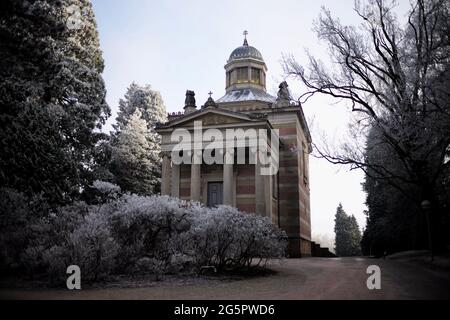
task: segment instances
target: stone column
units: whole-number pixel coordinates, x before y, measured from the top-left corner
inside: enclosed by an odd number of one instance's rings
[[[233,205],[233,181],[234,183],[233,165],[232,156],[227,153],[225,157],[223,168],[223,201],[224,205],[234,206]]]
[[[261,175],[261,165],[258,156],[256,157],[255,172],[255,195],[256,213],[262,216],[266,216],[266,205],[265,184],[265,176]]]
[[[180,183],[180,165],[176,165],[172,163],[171,182],[171,193],[172,197],[180,198],[179,197]]]
[[[200,201],[201,193],[201,162],[202,156],[201,158],[201,153],[195,152],[192,158],[191,171],[191,188],[190,192],[192,201]]]
[[[161,195],[166,195],[170,196],[171,191],[170,188],[170,175],[171,171],[170,164],[171,166],[171,161],[168,154],[167,153],[163,153],[162,155],[163,159],[162,168],[162,172],[161,191]]]

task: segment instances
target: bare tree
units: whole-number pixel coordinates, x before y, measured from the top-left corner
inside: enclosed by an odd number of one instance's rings
[[[422,199],[416,199],[418,204],[424,199],[432,200],[438,177],[449,164],[445,159],[450,143],[450,113],[449,98],[450,94],[449,67],[450,48],[449,37],[449,0],[418,0],[411,4],[407,26],[401,27],[393,11],[395,1],[369,0],[355,3],[355,11],[362,21],[360,28],[342,25],[325,7],[314,27],[319,38],[328,44],[332,64],[336,68],[328,68],[308,52],[309,65],[306,69],[291,56],[284,57],[284,72],[301,80],[308,90],[298,99],[304,104],[314,94],[324,94],[350,103],[353,112],[358,114],[358,121],[353,125],[357,133],[367,135],[370,129],[376,127],[381,134],[382,142],[388,145],[401,164],[401,168],[392,169],[376,159],[367,159],[364,155],[365,146],[345,144],[337,151],[325,146],[316,146],[317,154],[334,164],[344,164],[361,169],[377,178],[386,180],[401,191],[405,191],[402,185],[411,184],[420,187]]]
[[[312,95],[323,94],[347,103],[357,116],[353,128],[354,135],[367,137],[372,128],[378,132],[377,143],[386,144],[385,150],[395,159],[395,165],[390,165],[385,156],[365,157],[368,146],[360,139],[352,139],[335,149],[327,145],[315,146],[316,154],[334,164],[350,165],[352,169],[361,169],[370,177],[385,181],[402,192],[419,206],[425,199],[431,201],[434,211],[437,215],[441,210],[436,194],[441,175],[449,168],[450,134],[450,26],[450,0],[416,0],[412,2],[406,26],[402,27],[394,14],[395,1],[370,0],[355,2],[355,12],[362,19],[359,28],[342,25],[325,7],[314,26],[319,38],[327,43],[331,59],[330,68],[308,52],[309,65],[305,68],[291,56],[284,56],[284,69],[287,74],[301,80],[307,90],[298,100],[304,104]],[[410,195],[411,186],[419,190],[417,195]]]

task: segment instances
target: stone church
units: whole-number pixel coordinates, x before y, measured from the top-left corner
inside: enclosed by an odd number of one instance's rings
[[[189,200],[199,201],[207,206],[228,205],[233,206],[244,212],[255,213],[267,217],[287,233],[289,238],[289,257],[311,256],[311,247],[309,157],[311,150],[311,138],[301,105],[292,101],[286,82],[281,83],[278,98],[268,94],[266,88],[267,67],[262,55],[256,48],[249,45],[246,36],[244,43],[232,52],[225,66],[226,84],[225,95],[215,102],[211,96],[202,107],[196,107],[194,91],[187,91],[184,112],[169,114],[168,122],[158,126],[157,130],[162,137],[162,194]],[[193,162],[189,164],[175,164],[171,157],[175,144],[171,136],[176,130],[182,128],[193,134],[194,125],[201,121],[203,131],[212,128],[224,132],[229,129],[276,130],[279,141],[278,161],[276,174],[262,176],[259,163],[241,163],[209,164]],[[203,145],[201,152],[205,152]],[[246,155],[248,160],[248,149]]]

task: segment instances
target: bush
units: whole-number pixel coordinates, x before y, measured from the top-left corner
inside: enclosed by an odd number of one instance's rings
[[[24,248],[18,258],[12,258],[29,276],[44,273],[53,281],[61,281],[67,278],[66,269],[69,265],[78,265],[81,269],[83,281],[93,281],[103,279],[112,274],[152,274],[157,276],[169,273],[175,274],[197,272],[204,266],[213,266],[220,270],[255,266],[254,261],[261,263],[268,259],[284,257],[287,244],[286,234],[271,223],[268,219],[252,214],[243,213],[232,207],[223,206],[214,209],[206,208],[197,203],[187,202],[172,198],[156,196],[148,197],[127,194],[115,199],[111,198],[105,204],[89,205],[83,202],[75,203],[44,215],[28,225],[24,223],[28,208],[18,206],[17,224],[22,226],[20,241]],[[4,237],[0,238],[8,246],[13,246],[14,242],[7,242]]]
[[[188,218],[190,213],[187,209],[188,204],[176,199],[165,197],[146,197],[134,195],[126,195],[111,208],[111,204],[107,205],[107,211],[112,210],[110,220],[114,236],[120,245],[119,262],[120,270],[124,272],[131,272],[135,270],[137,261],[143,258],[153,258],[166,264],[170,264],[171,258],[176,252],[174,245],[179,234],[187,231],[191,227]]]
[[[255,258],[262,262],[272,258],[281,258],[285,256],[285,251],[287,244],[287,238],[285,233],[273,225],[269,219],[252,214],[243,213],[234,208],[226,206],[222,206],[217,208],[207,210],[202,214],[195,216],[193,227],[190,232],[190,242],[194,247],[194,256],[197,261],[197,266],[214,266],[219,269],[249,267]]]
[[[87,216],[82,224],[67,237],[67,242],[70,264],[77,265],[82,269],[84,280],[95,280],[102,279],[113,272],[116,269],[115,260],[119,250],[119,246],[116,241],[111,235],[110,228],[107,217],[97,212],[92,212]]]

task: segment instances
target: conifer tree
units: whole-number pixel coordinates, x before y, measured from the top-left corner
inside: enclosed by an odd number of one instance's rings
[[[54,0],[24,1],[4,0],[1,4],[0,19],[0,184],[30,194],[43,194],[50,202],[59,203],[70,201],[77,197],[83,188],[91,183],[92,150],[102,135],[97,132],[111,112],[105,101],[106,89],[101,75],[104,66],[100,49],[95,19],[90,0]]]
[[[125,191],[141,195],[149,195],[154,193],[159,182],[154,173],[156,170],[155,166],[157,165],[151,156],[154,152],[153,148],[147,138],[147,125],[146,121],[142,119],[142,115],[139,109],[135,110],[118,136],[116,141],[112,148],[112,154],[111,165],[117,184]]]

